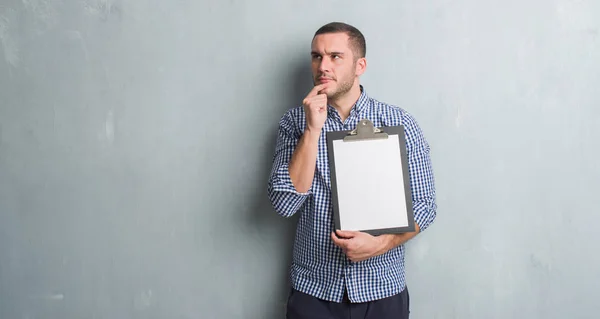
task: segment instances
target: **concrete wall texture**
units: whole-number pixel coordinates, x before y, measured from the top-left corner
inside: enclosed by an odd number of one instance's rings
[[[278,218],[265,197],[279,117],[288,109],[298,105],[311,86],[309,44],[315,29],[329,21],[345,21],[358,27],[367,37],[368,69],[361,81],[371,96],[406,109],[417,118],[431,144],[438,196],[438,218],[433,226],[406,246],[412,318],[597,318],[600,281],[599,226],[600,148],[600,2],[591,0],[383,1],[236,1],[2,0],[0,4],[0,319],[69,318],[283,318],[295,219]]]

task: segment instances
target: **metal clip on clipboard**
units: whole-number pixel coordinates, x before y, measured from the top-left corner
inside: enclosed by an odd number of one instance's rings
[[[373,126],[375,125],[370,121],[366,119],[360,120],[355,129],[349,132],[347,136],[344,137],[344,142],[358,141],[362,140],[383,139],[387,139],[389,135],[380,129]]]

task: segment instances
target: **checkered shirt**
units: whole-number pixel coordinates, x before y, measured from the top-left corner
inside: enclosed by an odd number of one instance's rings
[[[353,302],[367,302],[391,296],[402,291],[406,285],[405,276],[405,246],[401,245],[383,254],[361,262],[351,262],[331,240],[331,233],[334,229],[333,213],[331,199],[331,188],[325,132],[354,129],[359,120],[366,118],[377,127],[404,125],[405,133],[411,190],[415,220],[422,232],[427,229],[436,217],[436,207],[434,180],[431,163],[429,145],[415,119],[402,108],[384,103],[369,97],[361,85],[361,95],[352,109],[348,118],[343,122],[335,109],[329,105],[328,114],[318,144],[318,152],[315,175],[310,189],[305,193],[296,192],[289,175],[288,166],[296,145],[306,126],[305,114],[302,106],[291,109],[284,114],[280,121],[272,169],[267,189],[269,198],[276,212],[283,217],[290,217],[300,213],[293,250],[293,258],[290,274],[292,287],[298,290],[324,300],[342,302],[345,287],[348,293],[348,298]]]

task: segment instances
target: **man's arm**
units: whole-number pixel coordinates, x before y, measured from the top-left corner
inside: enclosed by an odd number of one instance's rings
[[[294,152],[289,165],[289,169],[291,180],[296,190],[302,193],[306,192],[310,189],[314,179],[318,148],[318,143],[320,135],[320,132],[313,132],[307,128],[301,137]]]
[[[293,154],[289,168],[292,181],[296,189],[301,192],[305,192],[309,190],[312,184],[314,176],[318,151],[318,144],[322,129],[327,116],[327,95],[319,92],[326,87],[326,84],[321,84],[313,87],[303,101],[303,107],[306,117],[306,127]]]
[[[415,222],[415,231],[406,233],[398,234],[389,234],[381,235],[383,243],[382,254],[396,247],[404,244],[419,234],[420,230],[419,224]]]
[[[292,112],[288,112],[280,121],[278,138],[273,168],[268,188],[270,200],[278,213],[286,218],[294,215],[304,202],[310,193],[315,173],[318,150],[318,143],[324,123],[327,117],[327,96],[319,92],[327,86],[323,84],[313,87],[303,101],[303,107],[306,124],[303,132],[299,137],[296,132],[292,116]]]
[[[271,203],[278,214],[284,217],[290,217],[294,215],[302,205],[310,194],[313,177],[315,172],[317,147],[310,133],[306,132],[298,137],[290,111],[279,122],[278,134],[271,173],[268,183],[268,196]]]
[[[382,235],[384,239],[385,251],[389,250],[405,243],[430,226],[435,219],[437,214],[436,197],[434,178],[430,154],[430,147],[421,129],[412,116],[406,115],[406,124],[405,122],[408,144],[410,148],[408,151],[408,160],[409,172],[411,183],[413,209],[415,220],[416,228],[414,232],[399,234]]]

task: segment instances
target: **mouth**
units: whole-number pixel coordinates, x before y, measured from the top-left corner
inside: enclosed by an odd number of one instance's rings
[[[319,77],[318,80],[321,83],[327,83],[333,81],[331,78],[323,77]]]

